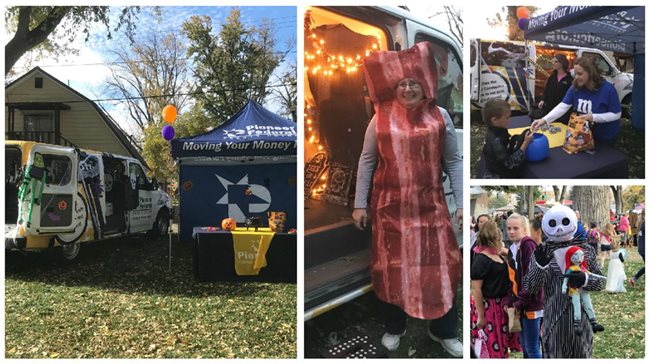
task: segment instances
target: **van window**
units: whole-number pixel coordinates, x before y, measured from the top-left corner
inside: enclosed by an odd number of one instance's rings
[[[46,171],[47,171],[46,179],[46,183],[52,185],[58,185],[62,186],[70,183],[72,174],[72,160],[66,156],[57,155],[43,154],[43,159]]]
[[[135,184],[136,188],[142,190],[149,189],[149,183],[147,178],[141,166],[135,163],[129,163],[129,175],[132,184]]]
[[[610,65],[608,61],[600,54],[589,52],[584,52],[583,57],[591,58],[594,62],[599,71],[602,76],[609,76],[612,74],[612,70]]]
[[[439,106],[447,110],[457,128],[462,128],[463,104],[463,94],[462,89],[463,83],[462,60],[461,56],[457,54],[454,49],[447,44],[425,34],[419,33],[414,37],[416,42],[428,41],[433,45],[434,55],[438,69],[438,80],[437,101]]]

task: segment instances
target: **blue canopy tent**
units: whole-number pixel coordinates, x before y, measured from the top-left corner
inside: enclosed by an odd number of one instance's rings
[[[296,174],[297,168],[296,160],[297,142],[296,124],[273,113],[251,100],[237,113],[222,125],[206,133],[188,138],[172,139],[172,157],[180,162],[179,184],[180,198],[180,229],[179,236],[181,241],[191,241],[193,226],[219,226],[222,219],[228,217],[234,218],[239,223],[244,223],[247,217],[260,216],[266,222],[266,211],[282,211],[288,213],[284,231],[297,226]]]
[[[550,12],[531,18],[525,34],[526,40],[537,40],[559,45],[571,45],[595,48],[634,55],[634,80],[632,94],[632,126],[638,130],[645,130],[645,88],[645,8],[641,6],[560,6]]]

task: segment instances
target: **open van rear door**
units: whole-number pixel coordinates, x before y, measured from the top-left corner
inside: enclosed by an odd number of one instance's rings
[[[40,234],[66,232],[71,231],[75,225],[75,203],[77,193],[78,157],[74,148],[36,144],[31,149],[23,182],[20,189],[19,197],[21,206],[20,211],[19,222],[25,223],[27,233]]]
[[[480,60],[481,54],[480,45],[480,41],[476,39],[471,39],[470,48],[470,64],[471,68],[470,75],[470,101],[474,103],[479,103],[481,71],[481,64]]]

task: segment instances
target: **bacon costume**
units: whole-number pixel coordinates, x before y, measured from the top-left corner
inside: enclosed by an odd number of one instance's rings
[[[375,109],[377,152],[377,168],[374,174],[371,204],[373,227],[373,241],[371,273],[374,290],[381,300],[399,306],[410,316],[423,319],[439,319],[452,308],[462,268],[459,248],[454,234],[442,184],[442,157],[446,131],[443,117],[435,101],[436,83],[436,66],[429,43],[422,42],[407,50],[399,52],[376,52],[366,58],[364,70],[369,93]],[[396,100],[396,85],[405,78],[412,78],[422,85],[425,98],[416,108],[406,109]]]

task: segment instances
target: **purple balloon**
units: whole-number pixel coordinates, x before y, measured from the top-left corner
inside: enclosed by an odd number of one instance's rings
[[[522,18],[518,20],[518,26],[521,30],[525,30],[528,28],[529,20],[528,18]]]
[[[173,126],[169,125],[165,125],[162,129],[162,135],[165,140],[169,141],[173,139],[175,134],[175,130],[174,130]]]

